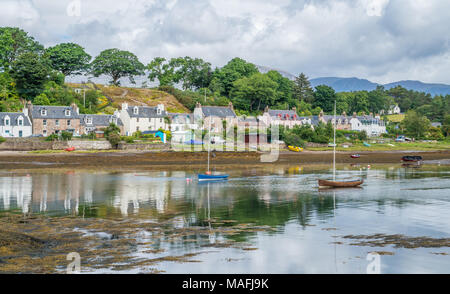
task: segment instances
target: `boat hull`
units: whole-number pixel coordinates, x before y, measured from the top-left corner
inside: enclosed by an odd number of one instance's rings
[[[319,186],[326,187],[334,187],[338,188],[343,187],[355,187],[360,186],[364,182],[363,180],[351,181],[334,181],[322,180],[318,180]]]
[[[407,162],[418,162],[422,161],[422,157],[420,156],[404,156],[403,158],[402,156],[402,161]]]
[[[230,176],[228,175],[212,175],[202,174],[198,174],[198,180],[201,181],[212,181],[225,180]]]

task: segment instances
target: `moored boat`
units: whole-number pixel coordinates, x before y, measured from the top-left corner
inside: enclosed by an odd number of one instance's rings
[[[360,154],[353,154],[349,157],[354,158],[360,158]]]
[[[220,180],[224,180],[228,178],[230,176],[225,174],[224,175],[220,175],[204,174],[198,174],[198,179],[199,181],[203,181],[210,180],[208,181]]]
[[[415,162],[422,161],[423,158],[420,156],[403,156],[402,159],[402,161],[407,162]]]
[[[324,180],[318,179],[319,187],[337,187],[335,188],[344,187],[356,187],[362,185],[364,181],[361,179],[362,180],[348,181],[334,181]]]

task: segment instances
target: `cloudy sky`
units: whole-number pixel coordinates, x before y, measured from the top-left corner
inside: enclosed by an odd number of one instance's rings
[[[117,48],[132,51],[145,63],[157,56],[168,57],[189,56],[202,58],[220,67],[233,57],[241,57],[253,63],[287,71],[296,75],[303,71],[311,78],[325,76],[359,77],[382,83],[408,79],[450,84],[450,1],[446,0],[242,0],[95,0],[0,0],[0,26],[19,26],[30,33],[45,46],[50,46],[63,42],[75,42],[82,45],[93,57],[106,48]]]

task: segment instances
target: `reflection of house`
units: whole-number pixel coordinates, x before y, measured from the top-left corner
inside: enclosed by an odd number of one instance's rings
[[[81,130],[79,110],[76,104],[72,104],[71,106],[45,106],[33,105],[28,101],[28,112],[31,118],[33,129],[33,134],[39,134],[46,136],[63,131],[67,131],[77,135],[81,134]]]
[[[155,107],[143,106],[130,106],[126,103],[122,103],[122,109],[120,113],[120,118],[123,122],[125,134],[129,136],[138,131],[148,131],[162,129],[166,129],[167,126],[165,121],[165,117],[167,117],[167,113],[163,104],[159,104]]]
[[[28,137],[32,135],[32,125],[30,120],[28,116],[28,110],[24,108],[24,112],[20,113],[0,112],[0,136],[5,138],[12,137]]]
[[[124,127],[122,122],[120,118],[116,115],[101,115],[84,114],[80,115],[81,125],[81,133],[86,135],[94,131],[98,137],[102,137],[103,129],[107,128],[111,123],[113,123],[118,126],[122,135],[124,135]]]
[[[189,113],[173,113],[169,115],[171,122],[170,129],[172,137],[172,142],[181,143],[188,142],[186,141],[194,140],[194,131],[198,129],[198,125],[194,121],[194,115]]]
[[[221,134],[223,130],[224,122],[226,122],[227,129],[231,126],[237,125],[237,117],[234,111],[231,101],[228,107],[212,106],[203,106],[198,102],[194,111],[194,118],[196,122],[203,121],[203,129],[207,130],[211,129],[211,133],[217,133]]]

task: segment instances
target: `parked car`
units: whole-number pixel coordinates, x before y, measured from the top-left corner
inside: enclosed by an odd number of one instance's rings
[[[211,143],[214,144],[221,144],[225,143],[225,140],[218,136],[213,136],[215,137],[211,137]]]
[[[397,142],[413,141],[411,139],[411,138],[406,137],[403,135],[398,136],[395,140]]]

